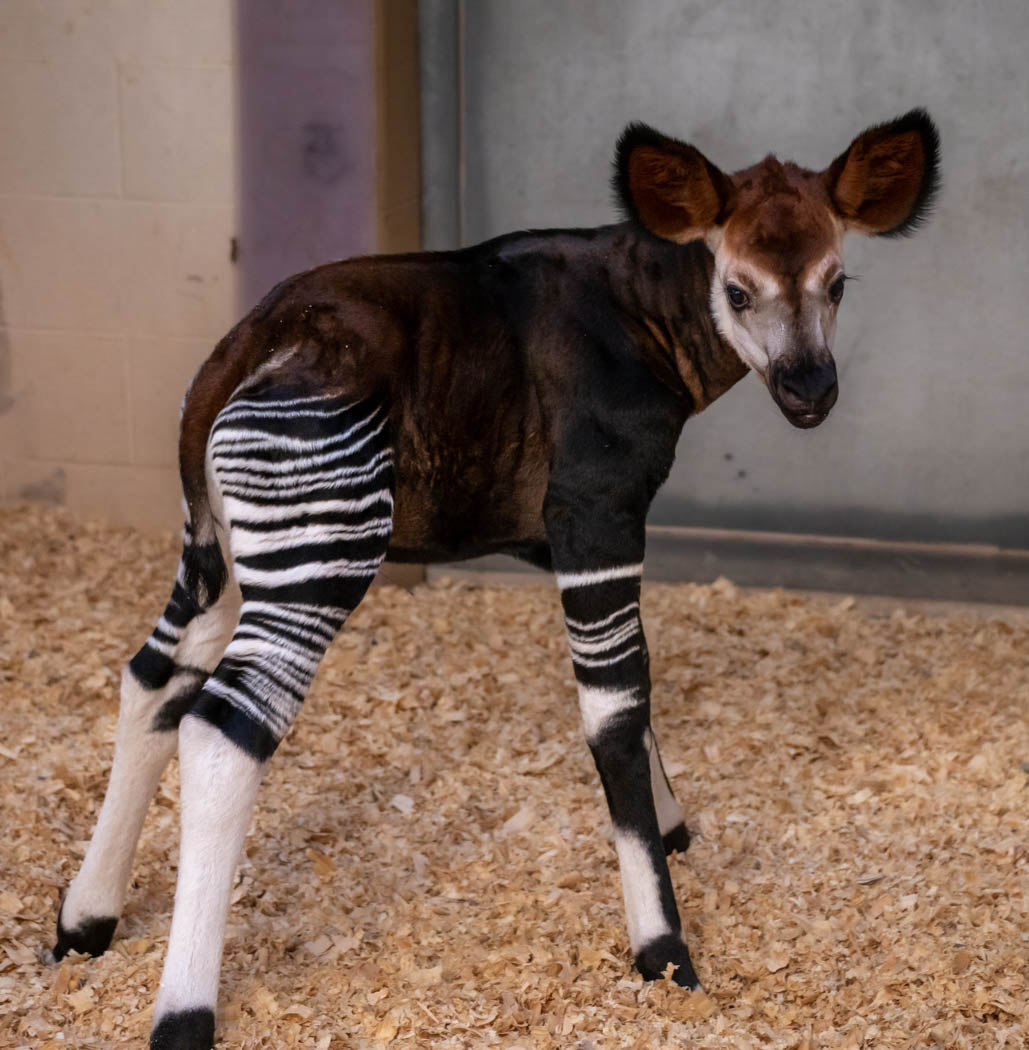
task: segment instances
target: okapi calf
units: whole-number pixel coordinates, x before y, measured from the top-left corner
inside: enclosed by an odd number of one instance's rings
[[[845,279],[841,244],[846,230],[872,235],[907,234],[925,217],[937,185],[938,135],[928,115],[919,109],[860,135],[824,172],[770,158],[730,176],[693,148],[638,123],[628,126],[616,147],[615,188],[628,220],[597,229],[515,233],[461,250],[336,262],[284,281],[217,346],[186,394],[179,456],[188,517],[178,578],[162,620],[124,673],[115,755],[109,787],[87,855],[60,908],[55,953],[105,951],[114,935],[144,814],[167,761],[179,747],[182,781],[182,840],[174,914],[150,1043],[154,1050],[211,1048],[220,959],[233,875],[265,765],[298,713],[324,651],[368,588],[383,558],[431,562],[505,551],[557,573],[585,731],[610,807],[635,966],[650,980],[674,966],[674,981],[690,989],[699,984],[681,930],[665,855],[689,844],[682,814],[663,771],[650,721],[648,660],[639,607],[646,517],[651,500],[669,472],[682,426],[753,368],[791,424],[812,428],[825,418],[838,396],[832,345]]]

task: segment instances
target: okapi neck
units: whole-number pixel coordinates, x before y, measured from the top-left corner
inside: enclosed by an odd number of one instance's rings
[[[681,245],[654,237],[630,221],[612,228],[607,262],[612,292],[641,358],[665,385],[691,400],[691,414],[701,411],[738,382],[748,369],[717,330],[710,308],[711,284],[714,272],[714,257],[702,241]]]

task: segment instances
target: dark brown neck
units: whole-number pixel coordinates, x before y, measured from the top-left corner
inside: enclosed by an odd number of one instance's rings
[[[641,356],[662,382],[673,389],[686,390],[693,403],[692,412],[701,411],[746,375],[747,369],[733,349],[719,336],[708,304],[715,260],[702,241],[683,246],[657,239],[627,222],[611,229],[612,242],[607,264],[613,297],[617,301]]]

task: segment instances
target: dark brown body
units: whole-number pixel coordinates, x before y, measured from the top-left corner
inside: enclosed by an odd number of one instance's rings
[[[688,415],[704,407],[740,379],[747,369],[714,329],[708,303],[713,258],[703,244],[676,245],[653,238],[630,222],[595,230],[530,232],[508,235],[462,251],[366,258],[330,264],[283,282],[222,342],[197,377],[183,417],[182,467],[187,496],[203,484],[203,450],[213,418],[235,388],[256,370],[273,370],[277,382],[301,381],[326,391],[386,399],[392,415],[396,486],[391,557],[400,560],[442,560],[503,551],[549,565],[542,509],[555,462],[576,454],[560,447],[574,434],[604,460],[604,441],[639,443],[640,448],[610,448],[612,465],[639,458],[651,498],[671,464],[678,433]]]

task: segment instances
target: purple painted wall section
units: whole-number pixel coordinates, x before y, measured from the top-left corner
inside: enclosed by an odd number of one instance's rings
[[[375,250],[376,134],[373,0],[240,0],[237,6],[240,66],[240,305],[247,311],[281,278],[323,262]]]

